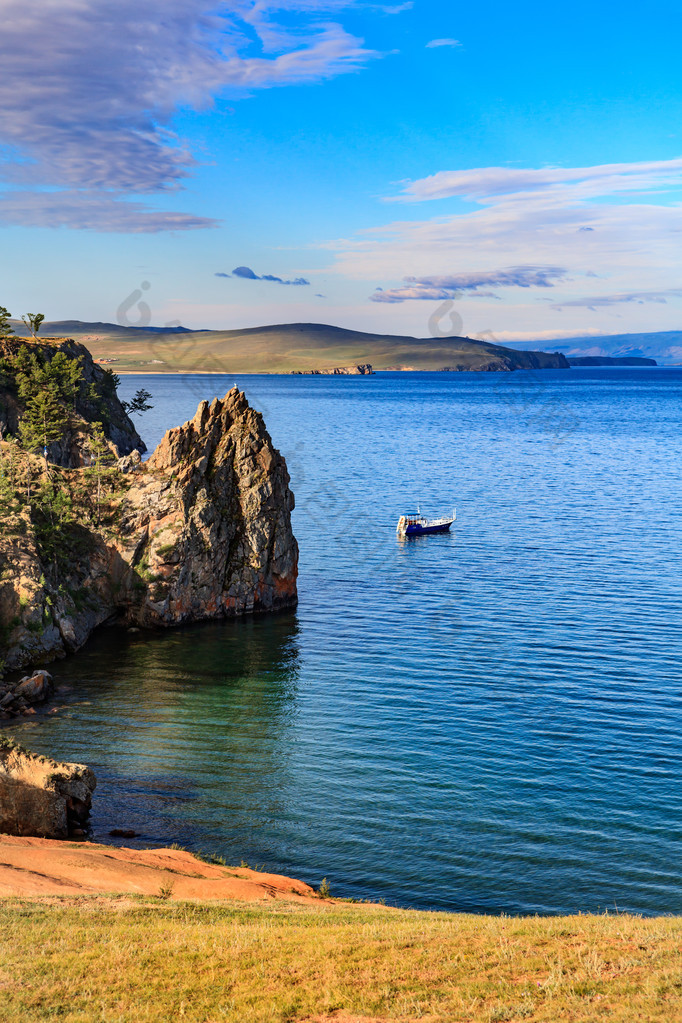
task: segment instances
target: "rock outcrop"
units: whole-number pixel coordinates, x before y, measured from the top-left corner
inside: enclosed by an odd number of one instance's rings
[[[30,753],[10,741],[0,738],[0,832],[17,836],[39,836],[49,838],[64,838],[83,835],[91,805],[92,794],[96,786],[95,776],[89,768],[81,764],[62,763]]]
[[[0,539],[0,627],[5,631],[0,654],[11,669],[61,656],[80,648],[95,628],[105,622],[147,627],[166,626],[290,607],[296,603],[298,548],[290,525],[294,500],[285,461],[273,445],[261,417],[235,387],[224,399],[201,403],[193,420],[167,433],[147,463],[134,456],[123,460],[117,479],[117,491],[106,528],[84,522],[72,528],[74,556],[57,574],[41,552],[30,510],[26,508]]]
[[[326,369],[297,370],[291,371],[292,375],[373,375],[374,371],[371,364],[367,363],[365,364],[359,364],[343,367],[338,367]]]

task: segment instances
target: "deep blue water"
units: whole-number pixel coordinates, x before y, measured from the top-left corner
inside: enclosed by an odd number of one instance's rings
[[[92,764],[100,780],[93,817],[95,838],[106,839],[109,828],[131,826],[143,832],[139,845],[175,841],[319,883],[325,875],[336,895],[379,898],[414,907],[497,912],[569,912],[614,908],[649,913],[682,913],[682,553],[682,369],[577,369],[513,374],[384,374],[369,378],[259,377],[127,377],[123,397],[144,384],[154,395],[155,409],[140,422],[151,447],[166,428],[192,416],[199,399],[224,393],[237,379],[287,458],[297,502],[293,523],[301,550],[298,612],[150,635],[103,631],[77,656],[57,665],[61,711],[17,726],[32,748]],[[434,513],[458,506],[453,534],[398,542],[395,521],[416,503]]]

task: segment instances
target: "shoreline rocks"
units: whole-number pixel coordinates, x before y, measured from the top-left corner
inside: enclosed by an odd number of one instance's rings
[[[0,680],[0,720],[14,718],[35,713],[34,707],[47,701],[53,694],[54,690],[53,679],[49,672],[41,669],[11,684]]]
[[[344,367],[339,367],[327,369],[295,370],[291,370],[291,375],[374,375],[374,371],[372,365],[368,363],[366,364],[360,364]]]
[[[85,836],[96,779],[91,769],[82,764],[62,763],[31,753],[9,740],[0,737],[0,832],[16,836],[34,836],[60,839]]]

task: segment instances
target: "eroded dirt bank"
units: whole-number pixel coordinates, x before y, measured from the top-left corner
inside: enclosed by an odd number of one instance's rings
[[[139,850],[112,847],[86,842],[65,842],[57,840],[0,835],[0,896],[84,895],[102,893],[124,893],[182,899],[215,900],[261,900],[284,899],[307,903],[320,901],[313,888],[301,881],[280,875],[262,873],[246,868],[227,867],[204,862],[185,850],[167,849]]]

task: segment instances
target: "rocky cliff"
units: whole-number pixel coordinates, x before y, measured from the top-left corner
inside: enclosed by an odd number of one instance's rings
[[[77,651],[96,627],[106,622],[147,627],[165,626],[289,607],[295,605],[298,549],[289,518],[294,505],[285,460],[274,447],[261,417],[235,387],[224,399],[201,403],[193,420],[168,432],[146,464],[135,453],[119,461],[104,480],[90,479],[89,510],[63,521],[43,511],[40,522],[31,504],[18,507],[5,521],[0,541],[0,653],[9,669]],[[60,470],[59,490],[69,495],[74,510],[82,497],[83,475],[91,470]],[[92,489],[97,486],[96,512]],[[99,488],[107,490],[100,504]]]
[[[295,375],[373,375],[374,372],[371,364],[368,363],[364,364],[358,364],[349,366],[326,369],[292,370],[290,374]]]

